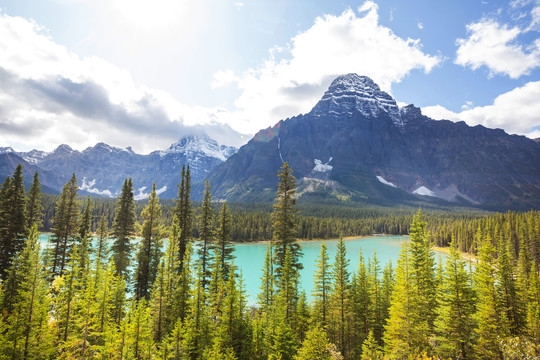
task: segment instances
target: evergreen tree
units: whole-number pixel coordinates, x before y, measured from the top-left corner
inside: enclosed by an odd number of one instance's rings
[[[125,179],[121,193],[117,199],[116,214],[112,228],[111,235],[115,240],[111,249],[117,273],[122,275],[127,278],[129,274],[129,268],[131,261],[131,253],[132,247],[131,240],[135,237],[136,231],[136,223],[134,207],[133,187],[131,179]]]
[[[81,259],[81,266],[84,271],[88,272],[90,268],[90,256],[92,252],[92,235],[91,231],[92,219],[92,204],[90,196],[88,196],[80,221],[79,227],[78,242]]]
[[[301,360],[332,360],[331,345],[325,332],[323,328],[317,323],[313,328],[308,331],[307,336],[294,359]]]
[[[320,324],[324,329],[328,325],[329,301],[331,290],[331,265],[329,261],[329,257],[326,243],[322,242],[320,254],[316,262],[316,270],[314,276],[314,286],[312,294],[314,298],[314,319],[320,319]]]
[[[97,230],[96,235],[97,235],[96,254],[96,268],[101,268],[102,265],[105,264],[105,260],[108,259],[109,248],[107,243],[108,237],[108,231],[107,222],[105,216],[101,216],[99,221]]]
[[[262,272],[263,270],[263,274],[261,277],[261,284],[260,289],[261,291],[258,295],[258,302],[262,313],[266,313],[270,310],[274,302],[274,281],[273,266],[272,247],[271,243],[269,243],[266,250],[264,262]]]
[[[0,211],[0,278],[5,280],[7,272],[14,256],[22,250],[28,231],[27,225],[26,200],[25,188],[23,182],[23,169],[21,164],[19,164],[10,180],[6,180],[2,189],[0,204],[2,208]]]
[[[443,358],[467,359],[472,356],[472,346],[474,339],[473,333],[475,325],[473,317],[475,312],[475,295],[471,285],[471,274],[467,271],[466,264],[457,250],[456,243],[452,241],[450,249],[450,254],[447,260],[440,294],[439,295],[439,305],[437,309],[437,318],[435,323],[437,347],[436,352]]]
[[[273,206],[274,210],[272,214],[273,222],[273,237],[275,241],[275,254],[274,259],[276,266],[275,270],[276,278],[280,278],[287,250],[290,250],[293,268],[297,271],[304,268],[300,261],[302,254],[300,245],[296,241],[297,230],[296,229],[296,216],[297,214],[295,194],[296,180],[292,174],[292,170],[286,161],[278,173],[278,179],[279,179],[275,202]]]
[[[372,325],[373,317],[373,305],[372,301],[373,291],[373,287],[370,281],[369,274],[360,248],[359,257],[359,263],[357,272],[354,274],[350,290],[351,304],[351,308],[353,316],[353,347],[352,352],[356,358],[360,357],[362,351],[361,347],[368,335]]]
[[[56,212],[53,221],[54,225],[53,230],[53,235],[51,239],[52,245],[51,253],[52,261],[51,273],[54,276],[63,274],[66,265],[69,259],[69,251],[78,233],[79,202],[77,199],[78,186],[75,174],[73,174],[70,180],[64,186],[56,205]]]
[[[27,226],[29,230],[35,222],[39,230],[42,226],[43,220],[42,222],[44,208],[42,204],[42,200],[41,187],[38,173],[37,170],[34,174],[32,183],[28,192],[26,209],[27,215]]]
[[[403,244],[401,252],[397,263],[396,274],[396,280],[395,287],[392,293],[389,315],[385,328],[384,341],[386,347],[385,352],[389,357],[398,359],[410,356],[417,355],[418,351],[415,347],[416,336],[414,328],[418,319],[415,318],[413,313],[415,300],[415,293],[412,284],[408,244]]]
[[[231,241],[232,231],[231,216],[228,209],[227,203],[223,203],[218,216],[219,223],[219,227],[217,231],[216,244],[215,250],[217,254],[217,258],[221,265],[221,269],[225,282],[228,276],[230,272],[230,265],[235,257],[233,253],[234,251],[234,247]]]
[[[498,359],[503,359],[502,350],[500,347],[500,340],[506,336],[508,328],[505,313],[501,311],[496,286],[497,275],[496,264],[494,257],[495,252],[489,236],[484,237],[479,230],[478,239],[481,244],[479,256],[480,260],[475,273],[475,281],[478,299],[477,304],[477,309],[475,317],[477,324],[476,332],[477,338],[475,349],[476,356],[481,358]]]
[[[159,203],[159,199],[156,193],[156,185],[154,181],[152,190],[149,196],[148,204],[143,211],[141,215],[144,220],[142,228],[142,239],[140,243],[140,248],[137,254],[137,267],[135,277],[135,295],[136,299],[149,299],[149,291],[157,275],[159,261],[161,257],[162,235],[162,230],[160,224],[161,212],[161,206]]]
[[[176,206],[174,212],[174,214],[178,220],[178,224],[181,231],[179,234],[178,248],[179,266],[178,271],[182,273],[184,262],[184,258],[188,244],[192,236],[192,208],[190,199],[191,189],[191,182],[189,164],[187,168],[183,164],[181,175],[181,183],[179,187],[178,199],[176,199]]]
[[[539,280],[536,264],[532,261],[529,277],[528,306],[527,309],[527,332],[529,336],[533,340],[535,344],[540,344],[540,278]]]
[[[350,298],[350,274],[348,269],[349,265],[345,244],[341,236],[337,246],[337,250],[333,267],[333,287],[331,297],[331,319],[329,331],[333,339],[342,355],[347,358],[349,351],[349,340],[348,336],[351,319]]]
[[[383,352],[381,348],[378,344],[375,338],[372,329],[368,334],[366,339],[362,345],[362,351],[361,360],[378,360],[383,358]]]
[[[48,289],[44,277],[44,271],[40,255],[37,226],[34,224],[30,231],[26,244],[18,259],[13,265],[19,269],[12,271],[21,275],[16,295],[12,297],[12,307],[14,311],[7,319],[8,327],[5,334],[6,338],[0,345],[0,352],[5,358],[22,359],[45,359],[52,355],[54,350],[48,324],[49,299],[47,295]]]
[[[198,249],[199,260],[201,265],[202,277],[202,288],[203,294],[206,289],[211,277],[211,256],[210,252],[215,248],[214,239],[215,233],[213,224],[214,222],[214,214],[211,202],[212,200],[209,183],[207,179],[205,183],[205,188],[203,196],[203,201],[201,207],[201,214],[199,220],[199,229],[200,245]]]

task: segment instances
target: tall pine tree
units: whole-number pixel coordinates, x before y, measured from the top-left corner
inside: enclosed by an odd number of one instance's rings
[[[111,250],[117,273],[123,275],[127,279],[129,275],[129,267],[131,263],[132,241],[136,233],[136,222],[134,206],[133,186],[131,179],[125,179],[121,193],[118,197],[114,222],[112,227],[111,236],[115,239]]]

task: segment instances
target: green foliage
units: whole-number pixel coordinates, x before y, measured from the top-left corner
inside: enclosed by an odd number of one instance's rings
[[[133,187],[131,179],[125,179],[121,192],[118,197],[116,214],[110,235],[115,239],[111,249],[117,273],[123,276],[127,279],[129,275],[129,268],[131,261],[131,255],[132,247],[131,240],[136,236],[136,221],[134,209]]]
[[[69,260],[69,252],[78,234],[78,219],[80,211],[79,208],[80,204],[77,198],[78,186],[76,176],[74,173],[72,177],[64,186],[56,205],[56,211],[53,222],[53,235],[51,238],[51,276],[63,275],[66,264]]]
[[[8,270],[15,255],[21,251],[24,245],[28,230],[27,224],[26,203],[26,196],[23,181],[22,165],[18,164],[12,178],[7,177],[0,191],[0,278],[5,280]]]

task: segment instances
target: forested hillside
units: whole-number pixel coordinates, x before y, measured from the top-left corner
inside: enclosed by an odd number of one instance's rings
[[[540,212],[493,214],[403,210],[384,213],[382,209],[301,209],[295,201],[296,181],[287,162],[278,173],[278,187],[273,209],[240,209],[212,202],[211,184],[206,184],[203,202],[196,208],[190,200],[191,184],[189,167],[183,169],[176,202],[164,205],[157,196],[155,185],[146,203],[134,203],[132,181],[127,178],[115,203],[79,199],[76,174],[66,183],[59,198],[42,197],[37,173],[28,192],[24,189],[21,168],[5,181],[0,191],[0,267],[1,287],[0,357],[14,359],[378,359],[430,358],[531,359],[540,356],[540,280],[538,274],[540,243]],[[381,264],[375,254],[358,254],[358,263],[349,263],[345,241],[339,241],[337,255],[331,259],[324,243],[317,262],[311,303],[299,283],[299,270],[303,268],[302,250],[297,237],[330,237],[337,233],[356,234],[364,232],[410,233],[410,239],[403,247],[397,264]],[[256,305],[247,305],[241,276],[234,265],[235,253],[232,241],[270,239],[261,272],[261,285]],[[450,246],[450,254],[443,263],[436,262],[433,245]],[[37,240],[44,218],[52,232],[50,243],[44,245]],[[465,261],[459,250],[475,254],[479,262]]]

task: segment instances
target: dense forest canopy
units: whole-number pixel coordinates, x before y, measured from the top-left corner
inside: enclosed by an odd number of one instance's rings
[[[540,347],[540,212],[485,213],[473,210],[448,212],[438,209],[399,209],[327,207],[296,203],[294,174],[286,162],[278,174],[278,189],[274,206],[212,203],[211,184],[207,184],[202,204],[191,203],[189,167],[182,170],[177,200],[161,202],[154,188],[147,201],[135,203],[130,179],[126,179],[122,192],[115,200],[79,197],[75,173],[58,197],[41,193],[38,173],[27,192],[23,185],[20,167],[0,188],[0,271],[1,282],[0,357],[18,359],[359,359],[449,358],[509,359],[538,358]],[[314,275],[313,302],[309,302],[299,280],[303,252],[296,239],[326,238],[374,233],[409,234],[411,239],[403,245],[397,264],[381,264],[375,254],[358,254],[358,262],[348,262],[346,242],[340,239],[336,256],[331,259],[323,242]],[[233,241],[252,241],[271,239],[260,271],[261,284],[256,306],[248,307],[244,293],[243,280],[235,266]],[[449,246],[449,257],[442,263],[436,262],[432,246]],[[46,247],[38,241],[39,229],[53,232]],[[462,257],[462,252],[473,253],[478,261],[474,265]],[[194,257],[193,243],[199,243]],[[169,238],[163,252],[163,239]]]

